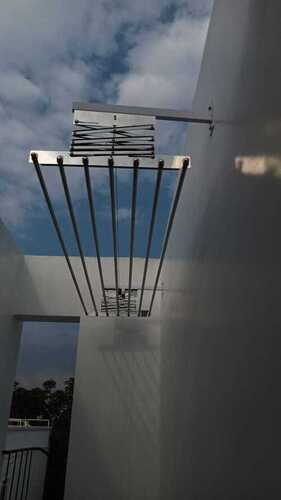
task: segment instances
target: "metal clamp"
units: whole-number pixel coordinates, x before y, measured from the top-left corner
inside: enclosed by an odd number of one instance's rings
[[[210,138],[211,137],[212,137],[215,127],[214,117],[213,106],[214,105],[209,105],[208,110],[210,114],[211,121],[209,125]]]

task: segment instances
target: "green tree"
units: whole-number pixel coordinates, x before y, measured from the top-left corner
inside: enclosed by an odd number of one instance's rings
[[[74,377],[70,377],[64,382],[65,390],[65,394],[67,399],[67,403],[71,406],[72,405],[74,386]]]
[[[42,385],[44,389],[47,393],[51,393],[54,388],[55,390],[56,386],[56,381],[52,379],[47,379],[49,380],[44,381]]]

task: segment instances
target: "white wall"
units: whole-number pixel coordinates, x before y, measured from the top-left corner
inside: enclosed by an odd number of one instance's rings
[[[280,27],[281,5],[280,0],[216,0],[210,25],[205,54],[193,110],[200,115],[205,115],[209,104],[213,104],[216,124],[213,137],[209,137],[208,127],[196,125],[189,128],[188,143],[192,164],[179,207],[169,250],[169,258],[165,270],[163,309],[166,313],[162,335],[161,370],[162,426],[161,499],[221,499],[280,498],[280,449],[281,427],[280,382],[281,376],[280,353],[281,348],[280,269],[281,241],[280,223],[281,203],[281,187],[280,166],[264,175],[253,175],[258,170],[249,164],[251,175],[235,169],[235,157],[267,155],[269,164],[273,155],[280,159],[281,89],[280,57],[281,33]]]
[[[155,320],[126,318],[103,319],[85,318],[81,322],[79,335],[73,407],[65,495],[66,500],[87,500],[92,497],[101,500],[151,500],[159,497],[159,361],[159,322]]]
[[[24,257],[25,265],[18,280],[16,308],[16,314],[23,316],[64,317],[69,320],[79,320],[80,315],[84,315],[79,299],[64,257],[56,256],[26,256]],[[94,312],[80,259],[79,257],[71,257],[71,262],[85,302],[89,312]],[[102,296],[96,258],[85,258],[98,310],[100,310]],[[146,283],[147,290],[144,294],[143,309],[148,306],[157,270],[158,259],[150,259],[149,264]],[[105,287],[115,287],[113,258],[102,258]],[[119,278],[121,288],[128,288],[129,265],[129,258],[119,258]],[[135,258],[133,268],[132,288],[139,288],[141,284],[144,263],[144,259]],[[161,293],[159,291],[156,295],[153,313],[159,315]]]
[[[0,451],[4,447],[13,383],[15,376],[20,337],[21,320],[28,319],[33,319],[79,321],[83,313],[73,284],[63,257],[35,256],[21,256],[15,247],[6,229],[1,225],[0,230],[0,275],[1,279],[0,300],[0,433]],[[80,260],[78,257],[72,257],[72,263],[85,301],[90,312],[92,308]],[[98,308],[100,310],[101,292],[97,269],[96,259],[92,258],[86,259]],[[114,274],[112,258],[103,259],[105,287],[114,287]],[[138,288],[141,282],[144,259],[135,259],[134,263],[132,288]],[[119,262],[120,268],[120,287],[125,288],[128,284],[128,259],[121,258]],[[151,290],[154,284],[157,266],[157,260],[151,259],[148,271],[146,286]],[[43,476],[39,470],[45,467],[45,458],[39,457],[37,461],[39,465],[35,467],[39,478],[34,487],[36,496],[42,486]],[[160,308],[160,291],[156,296],[154,311],[154,315],[158,316]],[[141,456],[146,458],[147,451],[151,445],[149,438],[141,450]],[[143,307],[147,308],[151,291],[146,291],[144,297]],[[135,486],[142,476],[136,470],[136,479]],[[96,372],[96,367],[89,371],[91,378]],[[11,445],[11,435],[5,445]],[[123,461],[122,467],[127,467],[128,461]],[[154,481],[154,469],[150,470]],[[136,332],[133,337],[136,342],[139,337],[135,337]],[[155,462],[150,456],[150,464]],[[142,319],[137,320],[142,325]]]
[[[5,449],[8,450],[24,448],[31,447],[39,447],[47,450],[49,447],[49,442],[50,428],[46,427],[34,427],[24,428],[13,426],[9,426],[7,432],[5,444]]]
[[[17,278],[23,263],[23,259],[14,244],[7,230],[2,224],[0,219],[0,452],[3,449],[5,440],[11,401],[11,397],[16,370],[17,358],[20,341],[21,324],[13,319],[13,308],[15,301],[15,294],[17,283]],[[0,470],[1,470],[2,453],[0,453]]]

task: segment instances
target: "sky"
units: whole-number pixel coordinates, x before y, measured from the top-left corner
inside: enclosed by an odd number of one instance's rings
[[[79,324],[59,323],[24,322],[22,332],[20,350],[17,367],[16,380],[21,385],[27,388],[41,386],[44,381],[52,378],[56,380],[58,387],[63,387],[64,381],[70,377],[74,376]]]
[[[1,5],[0,38],[0,217],[8,227],[22,252],[34,254],[61,254],[33,167],[27,161],[29,150],[68,150],[72,125],[72,101],[91,101],[190,110],[199,72],[213,0],[78,0],[11,0]],[[92,173],[102,255],[112,255],[112,242],[108,236],[108,226],[110,219],[108,215],[109,201],[108,178],[104,170],[96,170]],[[87,226],[89,215],[85,199],[84,180],[79,169],[72,169],[67,175],[76,214],[82,228],[82,243],[86,255],[95,255]],[[138,256],[143,256],[151,206],[149,202],[153,188],[154,177],[145,173],[140,176],[140,193],[137,203],[137,229],[135,251]],[[44,173],[50,194],[63,229],[70,255],[77,255],[59,177],[54,169],[44,167]],[[127,172],[118,173],[119,225],[119,255],[128,255],[128,230],[131,181]],[[188,155],[188,133],[185,126],[162,124],[158,132],[160,153]],[[151,256],[159,255],[160,243],[171,200],[174,176],[166,174],[159,206],[158,221]],[[22,373],[29,362],[21,361]],[[33,344],[37,337],[32,328]],[[65,332],[60,324],[56,331]],[[69,335],[69,346],[73,342]],[[65,346],[68,339],[64,336]]]

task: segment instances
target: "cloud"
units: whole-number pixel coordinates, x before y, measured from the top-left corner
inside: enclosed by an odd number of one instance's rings
[[[14,71],[14,72],[1,73],[0,78],[1,96],[4,102],[11,103],[16,103],[21,106],[28,105],[32,105],[39,101],[39,102],[44,99],[44,97],[39,87],[19,73]]]
[[[150,106],[190,110],[198,78],[208,25],[209,17],[205,16],[196,18],[185,15],[180,11],[174,22],[168,25],[159,24],[158,28],[151,33],[141,36],[137,45],[130,50],[127,57],[128,61],[128,73],[120,78],[118,85],[118,103],[123,104],[136,104]],[[169,123],[157,122],[159,151],[163,153],[174,154],[172,153],[186,154],[186,125],[173,125]]]
[[[26,160],[31,149],[68,149],[72,121],[71,106],[74,100],[95,100],[159,106],[190,107],[198,73],[211,4],[209,0],[170,1],[166,0],[144,0],[138,3],[127,0],[98,0],[93,3],[89,0],[63,0],[59,2],[55,0],[12,0],[2,5],[0,24],[0,167],[1,181],[0,216],[16,233],[26,219],[38,214],[43,206],[42,199],[35,173]],[[62,203],[62,192],[58,176],[49,170],[44,170],[52,198],[57,203]],[[67,175],[74,199],[79,200],[84,189],[82,174],[74,169]],[[168,128],[163,135],[165,143],[180,142],[176,134]],[[100,172],[98,182],[102,184],[104,177]]]
[[[117,212],[118,219],[120,222],[129,220],[131,216],[131,210],[129,208],[125,207],[121,207],[119,208],[118,209],[118,214]]]
[[[145,36],[140,37],[139,44],[130,51],[128,57],[129,73],[120,80],[118,92],[120,103],[134,104],[137,102],[142,105],[174,107],[183,106],[187,109],[191,106],[199,71],[206,33],[207,19],[200,19],[178,18],[170,26],[160,25],[157,30]]]

